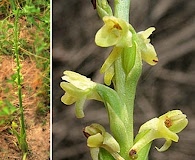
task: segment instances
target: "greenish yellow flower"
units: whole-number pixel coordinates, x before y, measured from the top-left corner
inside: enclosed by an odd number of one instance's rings
[[[69,71],[65,71],[62,80],[64,80],[67,82],[61,82],[60,84],[61,88],[65,91],[65,93],[61,98],[61,100],[64,104],[69,105],[75,103],[76,107],[75,112],[76,110],[76,115],[79,119],[80,118],[84,117],[83,108],[84,103],[86,99],[92,99],[101,100],[99,96],[95,90],[96,85],[97,84],[89,79],[91,78],[88,78],[75,72]]]
[[[171,146],[172,142],[172,141],[177,142],[178,142],[179,138],[177,134],[175,134],[180,132],[187,126],[188,122],[188,121],[185,114],[184,114],[179,110],[172,110],[174,111],[170,111],[163,115],[158,118],[154,118],[145,123],[141,126],[138,134],[135,139],[135,142],[133,146],[130,150],[129,154],[132,159],[136,159],[138,156],[140,150],[155,139],[164,138],[166,141],[163,146],[159,149],[156,146],[156,149],[160,152],[165,151]]]
[[[142,59],[146,62],[151,65],[153,65],[157,64],[158,60],[156,53],[156,52],[153,46],[150,42],[149,36],[150,36],[155,29],[154,27],[151,27],[147,29],[147,30],[139,32],[138,32],[137,36],[138,34],[139,41],[138,46],[140,47]]]
[[[114,45],[118,47],[131,47],[132,45],[132,34],[129,30],[129,24],[123,20],[119,18],[117,18],[113,16],[104,16],[103,19],[104,23],[105,23],[103,27],[97,32],[95,38],[95,42],[98,46],[105,47],[114,46]]]
[[[93,160],[98,160],[99,148],[101,147],[108,151],[115,159],[116,160],[125,160],[119,155],[120,149],[120,147],[118,143],[109,133],[105,131],[104,127],[99,124],[94,123],[89,126],[85,127],[83,131],[84,134],[87,138],[87,145],[90,149],[91,155]]]

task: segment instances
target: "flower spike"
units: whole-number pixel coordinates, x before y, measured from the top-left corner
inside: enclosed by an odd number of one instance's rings
[[[164,138],[166,141],[164,145],[159,149],[156,146],[156,148],[159,152],[166,151],[171,145],[172,141],[177,142],[178,142],[179,138],[177,134],[175,134],[180,132],[187,126],[188,122],[188,121],[185,114],[184,114],[179,110],[172,110],[174,111],[170,111],[163,115],[158,118],[154,118],[145,123],[141,126],[138,134],[135,139],[135,142],[133,146],[130,150],[129,154],[131,158],[132,159],[136,159],[138,156],[138,152],[147,145],[155,139]]]

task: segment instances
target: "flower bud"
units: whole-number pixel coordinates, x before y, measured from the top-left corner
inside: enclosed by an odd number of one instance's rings
[[[112,16],[113,15],[112,10],[110,6],[111,5],[109,5],[107,0],[96,0],[96,7],[98,14],[100,17],[101,18],[103,18],[105,16]]]

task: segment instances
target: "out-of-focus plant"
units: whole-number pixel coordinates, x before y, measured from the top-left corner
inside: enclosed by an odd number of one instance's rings
[[[19,10],[17,9],[15,10],[14,11],[15,20],[14,23],[14,37],[13,50],[15,58],[16,64],[16,73],[15,82],[17,85],[17,89],[18,87],[17,93],[19,102],[20,120],[19,118],[20,126],[20,130],[21,131],[17,132],[15,123],[12,123],[12,130],[15,135],[16,135],[20,149],[21,149],[23,154],[23,158],[21,159],[25,160],[27,155],[28,150],[28,146],[26,138],[26,128],[25,124],[24,113],[22,97],[22,85],[23,77],[21,73],[21,67],[22,67],[20,62],[19,51],[19,32],[20,32],[18,23],[19,17]]]
[[[0,125],[3,125],[10,124],[11,120],[12,122],[14,118],[13,114],[19,109],[13,105],[10,101],[6,100],[2,101],[0,99]]]

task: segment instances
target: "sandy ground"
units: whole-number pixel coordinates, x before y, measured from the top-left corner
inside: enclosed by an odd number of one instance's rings
[[[24,95],[23,100],[24,114],[26,127],[27,141],[29,149],[27,160],[48,160],[50,156],[50,123],[49,125],[50,119],[50,114],[47,110],[44,114],[37,113],[40,104],[44,104],[44,97],[38,96],[38,94],[41,90],[42,84],[42,73],[38,68],[37,70],[36,64],[33,60],[28,58],[21,59],[22,70],[21,71],[24,79],[22,85],[23,86],[22,93]],[[12,56],[4,56],[0,55],[0,100],[6,100],[11,102],[14,106],[18,106],[18,99],[16,94],[17,92],[17,87],[12,83],[8,83],[8,81],[14,73],[14,68],[15,70],[16,65]],[[21,152],[18,146],[17,140],[15,136],[10,133],[11,127],[10,123],[8,123],[0,126],[0,159],[5,160],[21,160],[22,158]],[[19,124],[19,112],[11,116],[12,120]]]

